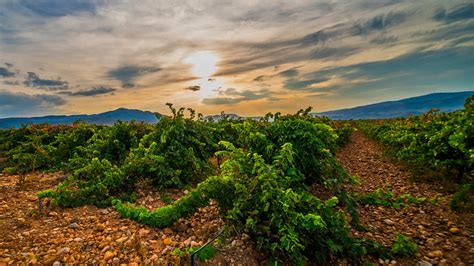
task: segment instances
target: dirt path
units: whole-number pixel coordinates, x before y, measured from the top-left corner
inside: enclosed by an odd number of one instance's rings
[[[420,182],[416,183],[410,180],[412,174],[407,170],[403,169],[384,155],[381,146],[366,137],[361,133],[356,131],[348,145],[340,150],[337,155],[338,160],[351,175],[359,177],[361,185],[350,189],[354,192],[365,193],[374,192],[378,187],[393,191],[395,196],[407,193],[417,197],[440,198],[440,202],[435,205],[428,203],[420,205],[411,205],[398,210],[392,207],[376,206],[372,205],[360,206],[360,214],[361,222],[369,231],[363,232],[354,231],[354,234],[376,240],[384,244],[389,245],[395,240],[397,232],[412,237],[420,248],[416,257],[408,260],[401,260],[396,263],[413,265],[421,261],[434,264],[463,265],[474,265],[474,233],[471,221],[460,218],[458,214],[450,210],[449,205],[450,195],[440,193],[439,185]],[[454,233],[450,232],[454,228],[458,228],[460,232]]]

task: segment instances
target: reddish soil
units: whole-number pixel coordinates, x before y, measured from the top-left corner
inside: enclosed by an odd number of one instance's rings
[[[353,192],[364,193],[376,192],[377,187],[392,191],[396,196],[408,193],[416,197],[439,198],[438,204],[427,203],[411,205],[397,210],[392,207],[376,206],[372,205],[360,206],[360,218],[362,225],[367,228],[369,232],[364,232],[353,230],[354,235],[366,237],[387,245],[391,245],[399,233],[413,238],[419,248],[415,258],[403,259],[395,262],[396,264],[413,265],[417,263],[429,263],[441,265],[474,265],[474,241],[473,218],[472,214],[463,214],[463,216],[451,210],[449,204],[452,195],[444,193],[440,184],[423,182],[414,182],[412,173],[384,155],[382,146],[366,137],[362,133],[355,131],[349,144],[337,152],[337,158],[350,175],[358,177],[361,184],[350,188]],[[378,261],[381,263],[392,263],[391,262]]]
[[[162,264],[181,265],[189,264],[189,255],[180,257],[173,253],[174,249],[201,245],[218,233],[224,225],[215,203],[200,209],[193,216],[179,221],[171,228],[159,229],[148,227],[127,219],[123,219],[111,208],[101,209],[91,206],[61,209],[46,206],[42,212],[38,213],[38,200],[35,195],[39,191],[54,187],[61,178],[61,174],[37,174],[27,176],[25,185],[20,189],[16,184],[19,176],[9,175],[0,175],[0,265],[4,264],[29,263],[34,264],[89,263],[137,264],[157,262]],[[254,251],[253,245],[246,235],[228,237],[228,240],[212,242],[218,253],[209,263],[216,264],[257,264],[261,256]],[[172,190],[160,193],[146,186],[139,189],[137,202],[151,209],[166,205],[161,199],[166,196],[167,202],[183,195],[184,191]]]
[[[177,248],[201,245],[218,233],[224,225],[215,203],[201,209],[191,217],[178,221],[172,228],[158,229],[145,226],[121,217],[111,208],[101,209],[91,206],[62,209],[46,206],[42,212],[38,212],[37,192],[46,189],[53,188],[62,178],[60,173],[50,174],[37,173],[27,176],[24,186],[20,188],[16,185],[19,176],[0,174],[0,264],[29,263],[33,264],[90,263],[136,264],[158,262],[164,264],[189,264],[189,256],[180,257],[172,252]],[[339,151],[337,155],[339,161],[350,174],[359,178],[361,186],[349,186],[352,192],[365,193],[374,192],[378,187],[393,191],[396,196],[407,193],[417,197],[438,198],[440,202],[435,205],[428,203],[420,205],[412,205],[399,209],[374,205],[360,206],[360,219],[367,232],[352,230],[353,235],[370,238],[388,246],[395,240],[397,233],[401,233],[414,239],[419,247],[419,251],[414,258],[385,261],[380,260],[375,263],[382,264],[390,263],[400,265],[429,265],[429,263],[441,265],[474,265],[474,242],[473,217],[469,214],[461,215],[449,209],[450,194],[444,193],[439,184],[411,181],[412,174],[384,155],[381,146],[356,131],[353,135],[350,143]],[[255,265],[266,261],[264,256],[255,251],[254,245],[246,234],[236,236],[226,236],[226,240],[213,242],[218,254],[211,260],[203,263],[217,265]],[[174,190],[159,192],[143,184],[138,191],[138,203],[152,209],[161,206],[183,195],[186,191]]]

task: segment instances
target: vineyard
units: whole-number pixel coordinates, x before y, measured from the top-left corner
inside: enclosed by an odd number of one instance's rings
[[[218,121],[206,120],[192,109],[176,109],[170,104],[171,117],[161,117],[157,124],[117,122],[114,126],[91,125],[78,122],[71,126],[27,125],[21,128],[0,131],[0,167],[6,177],[15,177],[18,191],[28,187],[28,177],[37,173],[61,173],[58,184],[38,192],[31,202],[42,202],[42,209],[30,210],[26,217],[42,221],[49,212],[58,212],[95,206],[112,216],[139,224],[143,230],[168,230],[208,208],[215,208],[219,221],[209,221],[224,231],[215,242],[203,247],[205,242],[218,234],[217,230],[191,245],[176,244],[170,236],[154,240],[167,247],[161,254],[163,258],[175,257],[180,264],[189,263],[189,256],[202,247],[196,256],[202,261],[212,262],[218,252],[225,257],[226,238],[247,240],[260,258],[258,263],[275,264],[315,264],[412,263],[418,260],[438,262],[471,261],[474,250],[471,225],[465,223],[462,231],[454,220],[460,215],[473,213],[472,192],[474,188],[472,177],[474,154],[473,103],[470,97],[462,110],[451,113],[429,112],[420,116],[392,120],[344,122],[310,116],[311,107],[292,115],[268,114],[259,120],[224,118]],[[361,158],[375,150],[349,151],[357,141],[371,143],[361,132],[385,146],[389,156],[417,172],[436,177],[453,184],[455,193],[433,193],[435,186],[403,184],[393,176],[394,186],[387,186],[387,180],[381,180],[379,175],[393,164],[382,167],[373,184],[367,184],[362,171],[354,166],[354,161],[369,160]],[[394,230],[392,240],[374,237],[371,218],[384,220],[382,227],[398,228],[393,217],[404,217],[421,208],[435,216],[440,212],[451,215],[445,234],[465,244],[452,259],[425,247],[430,237],[405,234],[408,230]],[[95,258],[76,257],[68,248],[33,256],[20,256],[12,250],[0,254],[0,258],[9,254],[6,261],[47,262],[152,262],[159,259],[155,254],[153,261],[140,251],[144,247],[138,242],[132,249],[141,254],[138,261],[119,255],[118,240],[111,240]],[[149,186],[163,203],[152,208],[141,201],[143,183]],[[9,210],[7,199],[1,197],[3,214]],[[376,211],[393,215],[389,217],[372,217]],[[176,190],[175,195],[164,194]]]

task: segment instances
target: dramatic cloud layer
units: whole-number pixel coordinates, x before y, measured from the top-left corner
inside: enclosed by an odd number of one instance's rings
[[[71,96],[95,96],[99,95],[108,94],[112,93],[116,91],[116,89],[107,87],[101,87],[103,86],[99,87],[94,87],[89,89],[76,91],[74,92],[67,91],[63,92],[59,92],[59,94],[61,94]]]
[[[19,115],[35,115],[49,113],[95,113],[121,107],[138,108],[166,113],[166,102],[193,108],[205,114],[225,112],[246,115],[260,115],[270,111],[283,111],[292,112],[311,105],[318,111],[322,111],[424,94],[432,92],[472,90],[474,68],[472,61],[474,50],[474,4],[467,0],[430,0],[410,1],[406,0],[350,1],[297,0],[293,1],[267,0],[254,1],[204,0],[167,1],[163,0],[124,1],[78,0],[8,0],[0,2],[0,49],[2,56],[0,70],[0,116]]]
[[[39,94],[31,95],[23,93],[15,93],[7,91],[0,90],[0,117],[21,116],[33,114],[45,115],[57,112],[57,107],[65,104],[65,100],[59,96],[43,94]]]

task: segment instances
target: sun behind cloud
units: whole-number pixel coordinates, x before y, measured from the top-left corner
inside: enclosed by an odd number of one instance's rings
[[[199,78],[208,78],[212,76],[216,72],[217,68],[216,64],[219,60],[218,56],[213,53],[209,51],[199,51],[201,52],[196,52],[190,55],[186,58],[184,62],[193,66],[191,70],[193,74]]]

